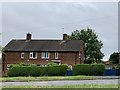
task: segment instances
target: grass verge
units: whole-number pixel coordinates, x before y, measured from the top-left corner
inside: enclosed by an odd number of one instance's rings
[[[7,82],[12,82],[17,81],[26,82],[29,81],[27,82],[32,81],[48,81],[61,80],[93,80],[94,78],[90,76],[43,76],[39,77],[2,77],[1,76],[0,81]]]
[[[5,86],[1,88],[118,88],[118,85],[116,84],[107,84],[103,85],[91,84],[85,84],[81,85],[71,85],[57,86]]]

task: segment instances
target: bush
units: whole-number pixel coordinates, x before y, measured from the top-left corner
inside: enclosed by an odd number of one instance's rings
[[[13,67],[9,69],[8,74],[8,76],[42,76],[47,75],[47,67],[31,66],[20,66],[22,65],[18,66],[20,65],[17,65],[13,66]]]
[[[66,75],[68,67],[66,64],[62,64],[61,66],[60,64],[60,70],[59,75],[62,76]]]
[[[45,75],[52,76],[59,76],[63,75],[61,76],[66,75],[67,69],[68,68],[67,65],[52,66],[46,67],[42,67],[35,65],[29,65],[19,64],[21,65],[17,64],[16,65],[12,65],[12,66],[8,71],[8,76],[47,76]]]
[[[112,68],[118,70],[118,75],[120,75],[120,65],[116,66]]]
[[[47,64],[48,67],[53,66],[59,66],[57,63],[51,62]]]
[[[86,64],[76,64],[78,65],[74,65],[73,68],[73,75],[89,75],[88,71],[89,73],[90,69],[89,71],[90,68],[90,65]]]
[[[104,74],[105,69],[105,65],[101,64],[91,64],[91,70],[90,68],[91,72],[90,75],[101,76]]]
[[[67,65],[60,65],[58,66],[52,66],[48,67],[48,76],[62,76],[66,75],[66,74],[68,67]]]
[[[31,67],[29,66],[19,66],[15,65],[14,67],[14,65],[9,69],[8,74],[10,76],[15,76],[13,77],[18,76],[29,76],[30,75],[30,71]]]
[[[105,70],[105,66],[102,64],[77,64],[79,65],[74,65],[73,70],[73,75],[103,75]]]
[[[46,76],[47,74],[47,69],[48,71],[47,67],[42,67],[36,66],[32,66],[30,72],[30,76]]]

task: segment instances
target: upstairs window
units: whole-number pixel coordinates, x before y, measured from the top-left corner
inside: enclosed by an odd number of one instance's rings
[[[41,58],[44,59],[49,59],[50,55],[50,53],[48,52],[42,52],[41,54]]]
[[[31,59],[37,59],[37,52],[30,52],[29,57]]]
[[[23,51],[21,54],[21,59],[24,59],[25,55],[25,53]]]
[[[58,52],[55,52],[55,59],[58,59]]]

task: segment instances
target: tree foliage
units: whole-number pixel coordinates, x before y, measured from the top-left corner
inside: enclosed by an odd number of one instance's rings
[[[1,52],[3,48],[0,44],[0,50]]]
[[[119,62],[119,53],[117,52],[115,52],[111,54],[109,59],[112,63],[113,64],[118,64]]]
[[[85,51],[85,63],[91,63],[98,62],[96,63],[101,62],[101,58],[102,59],[104,55],[101,51],[101,49],[103,46],[103,44],[101,40],[98,40],[98,37],[95,32],[91,29],[87,27],[87,29],[83,29],[79,31],[80,30],[73,31],[69,37],[68,36],[69,40],[83,40],[85,44],[85,49],[84,47]]]

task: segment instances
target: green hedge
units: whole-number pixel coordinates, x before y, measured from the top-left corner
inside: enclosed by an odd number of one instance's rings
[[[31,67],[29,66],[16,66],[18,65],[14,66],[14,64],[8,71],[8,75],[11,76],[29,76],[30,75],[30,71]]]
[[[92,64],[91,67],[92,65],[91,70],[92,68],[91,73],[92,71],[91,75],[99,75],[99,76],[104,74],[105,69],[105,65],[103,64]]]
[[[46,75],[51,76],[57,76],[66,75],[67,70],[68,66],[66,65],[53,66],[47,67],[42,67],[34,65],[20,65],[16,64],[18,65],[12,65],[12,66],[8,71],[8,76],[48,76]]]
[[[118,75],[120,75],[120,65],[118,65],[117,69],[118,67]]]
[[[30,76],[46,76],[47,75],[46,71],[47,73],[47,67],[42,67],[36,66],[32,66],[30,72]]]
[[[113,69],[119,70],[118,71],[118,75],[120,75],[120,64],[118,65],[113,67]]]
[[[67,72],[68,66],[66,65],[61,65],[57,66],[52,66],[48,67],[48,76],[65,76]]]
[[[98,75],[96,76],[103,75],[105,70],[105,66],[102,64],[76,64],[78,65],[74,65],[73,68],[73,75],[96,75],[94,76]]]

